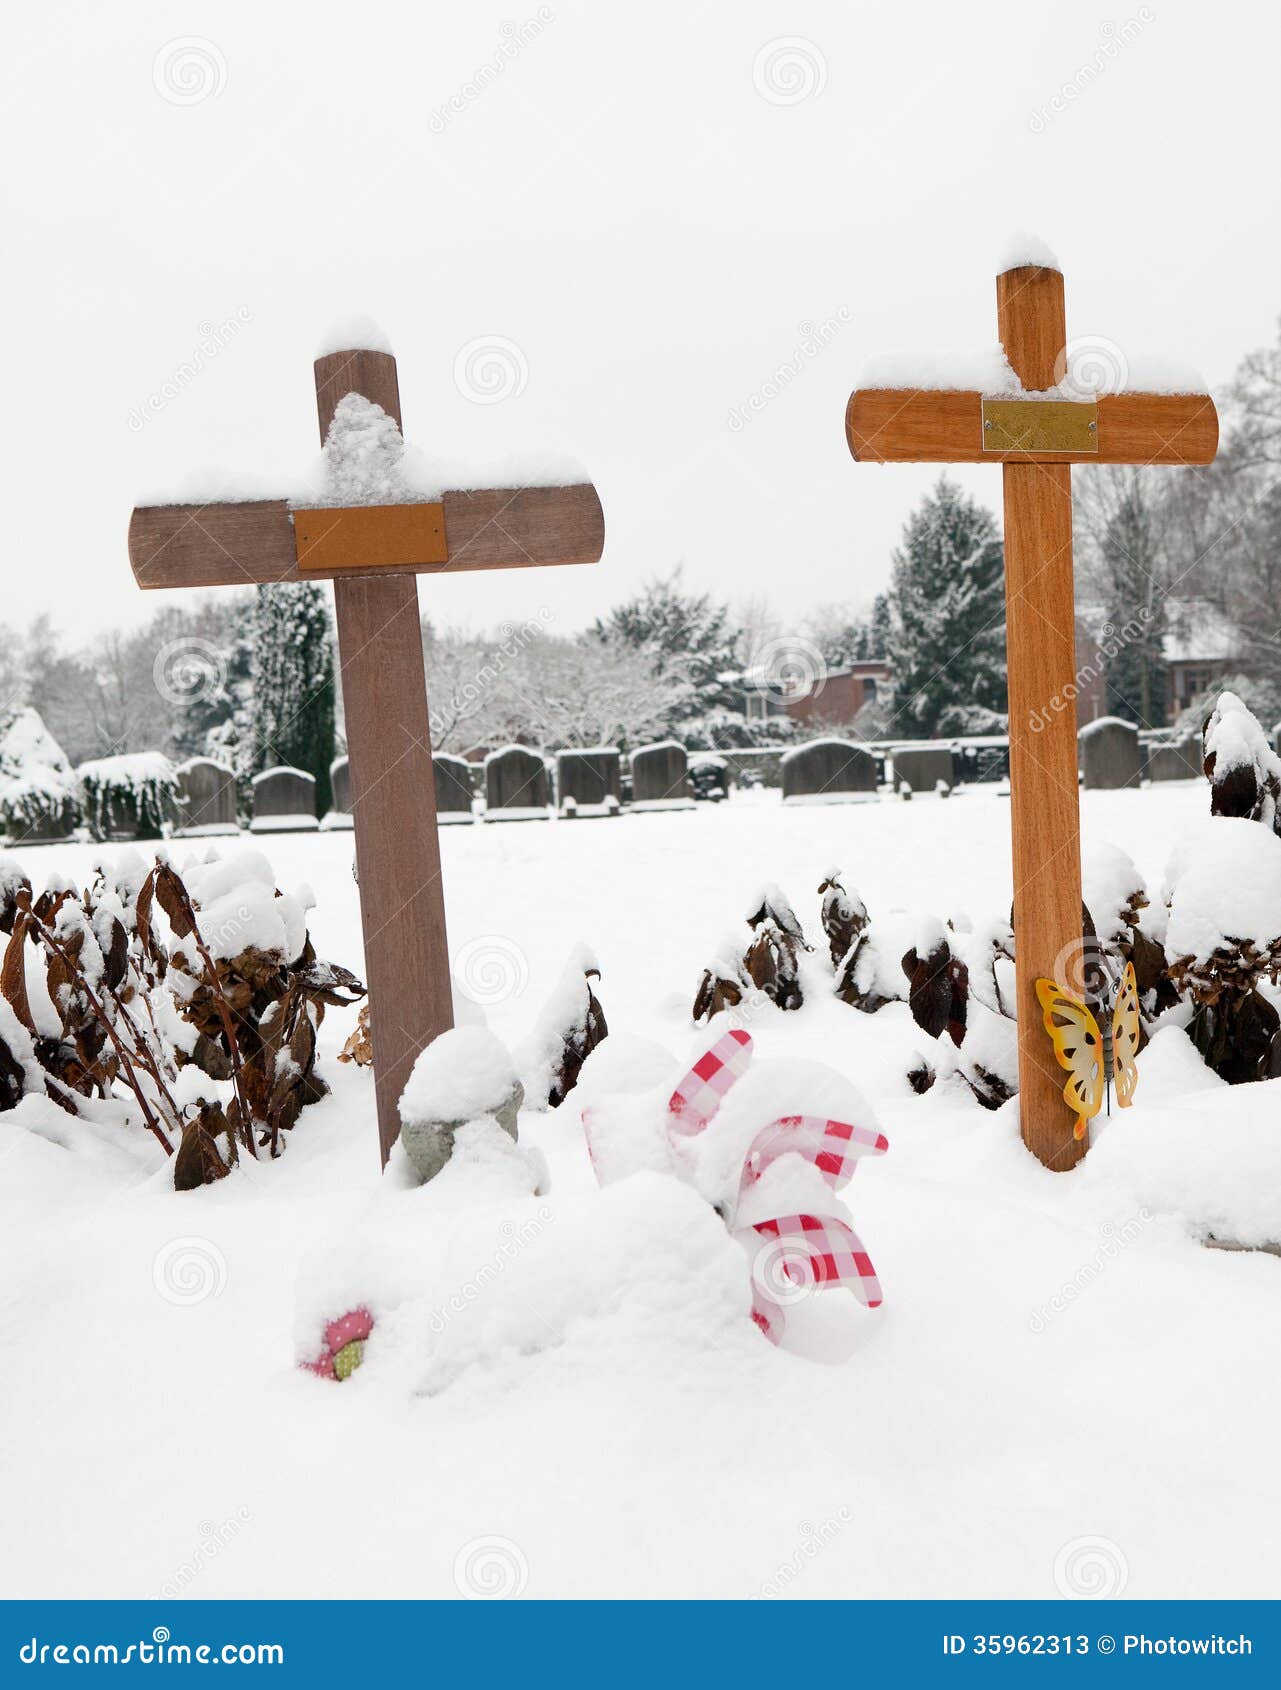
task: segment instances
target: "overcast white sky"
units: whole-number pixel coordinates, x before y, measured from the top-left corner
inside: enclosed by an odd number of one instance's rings
[[[1281,298],[1277,9],[1272,4],[1153,2],[1103,13],[1072,3],[878,5],[651,2],[643,8],[538,0],[110,6],[65,3],[9,11],[0,95],[4,134],[6,623],[53,609],[74,635],[142,618],[161,601],[134,590],[124,544],[133,499],[202,469],[287,475],[316,449],[312,355],[334,319],[362,311],[382,322],[398,355],[407,434],[420,446],[478,460],[516,447],[567,450],[587,464],[605,503],[608,543],[599,566],[420,581],[421,602],[443,622],[490,623],[550,608],[560,629],[580,626],[653,573],[683,562],[688,580],[738,598],[768,593],[797,618],[818,601],[869,599],[887,577],[890,547],[930,471],[854,465],[843,442],[843,404],[865,358],[890,350],[966,350],[994,338],[993,270],[1012,229],[1038,230],[1067,272],[1069,332],[1191,362],[1218,389],[1245,350],[1273,339]],[[498,338],[518,389],[496,404],[470,400],[454,380],[460,348]],[[196,379],[139,424],[139,414],[217,324],[238,324]],[[738,430],[730,416],[792,359],[801,372]],[[962,477],[998,506],[998,472],[974,468]],[[464,90],[498,56],[505,66],[473,99]],[[809,329],[836,325],[815,357],[801,351]]]

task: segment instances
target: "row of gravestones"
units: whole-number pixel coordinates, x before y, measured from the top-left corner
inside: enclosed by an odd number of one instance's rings
[[[1141,743],[1138,728],[1126,720],[1109,717],[1087,724],[1078,735],[1082,783],[1088,789],[1111,790],[1138,786],[1143,779],[1155,782],[1190,779],[1203,774],[1201,737],[1195,733],[1174,741],[1145,746]]]
[[[1199,736],[1144,749],[1133,724],[1109,717],[1084,728],[1079,737],[1083,784],[1089,789],[1116,789],[1151,781],[1192,778],[1202,772]],[[878,761],[864,746],[836,739],[819,739],[788,751],[781,760],[783,798],[833,798],[877,793]],[[524,747],[510,746],[486,758],[483,768],[486,813],[511,818],[547,813],[553,802],[553,766],[543,755]],[[611,747],[558,753],[554,766],[554,792],[562,811],[611,813],[622,801],[621,753]],[[194,759],[178,768],[183,833],[221,832],[236,828],[236,786],[233,772],[210,759]],[[298,769],[276,768],[258,775],[252,784],[254,831],[278,831],[316,827],[313,777]],[[680,744],[668,742],[638,750],[630,759],[633,805],[682,806],[690,802],[687,754]],[[920,793],[954,783],[955,768],[952,750],[944,745],[900,749],[892,755],[894,783]],[[439,753],[434,759],[437,811],[442,820],[471,818],[473,810],[472,765],[458,757]],[[350,773],[346,757],[333,764],[334,815],[327,820],[341,825],[351,812]]]

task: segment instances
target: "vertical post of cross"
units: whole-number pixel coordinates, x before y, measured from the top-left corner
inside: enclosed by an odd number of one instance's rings
[[[1063,976],[1066,959],[1077,957],[1082,937],[1072,535],[1071,468],[1067,463],[1005,462],[1003,472],[1013,867],[1021,1128],[1024,1141],[1048,1168],[1068,1169],[1085,1153],[1062,1097],[1063,1078],[1043,1031],[1034,981]],[[1063,274],[1054,269],[1022,265],[997,277],[998,328],[1009,362],[1026,391],[1052,388],[1062,373],[1066,339]]]
[[[370,578],[334,579],[335,607],[352,788],[352,807],[372,1033],[380,1149],[384,1166],[399,1130],[398,1100],[416,1057],[429,1041],[454,1024],[435,802],[434,777],[416,579],[412,573],[388,573]],[[401,426],[396,361],[390,354],[362,350],[332,353],[315,361],[315,380],[321,441],[325,441],[337,404],[351,392],[381,406]]]

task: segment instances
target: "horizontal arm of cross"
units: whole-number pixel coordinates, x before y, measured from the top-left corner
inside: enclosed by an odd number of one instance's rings
[[[137,584],[144,589],[256,584],[301,580],[384,576],[394,572],[435,573],[598,562],[604,547],[604,520],[600,500],[592,484],[446,492],[437,504],[295,511],[283,500],[137,507],[129,528],[129,556]],[[372,554],[368,566],[337,562],[346,518],[355,544]],[[304,516],[323,542],[323,551],[313,553],[301,523]],[[415,551],[411,542],[414,534],[427,537]],[[328,561],[315,568],[317,555]]]
[[[1211,463],[1217,450],[1218,420],[1214,404],[1206,394],[1171,395],[1136,392],[1100,396],[1092,413],[1091,448],[1084,450],[1016,450],[992,444],[1002,437],[984,425],[984,396],[978,391],[875,388],[854,391],[846,409],[846,434],[851,453],[858,461],[954,463],[1009,462],[1201,465]],[[1035,421],[1036,408],[1053,403],[1040,397],[1018,402],[1018,408]],[[1060,410],[1092,408],[1059,406]],[[996,401],[1009,409],[1009,400]]]

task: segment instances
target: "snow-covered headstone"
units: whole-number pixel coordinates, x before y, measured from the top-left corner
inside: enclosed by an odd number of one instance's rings
[[[550,805],[550,786],[546,762],[540,754],[525,747],[512,745],[489,754],[484,763],[486,806],[488,819],[515,819],[546,816]]]
[[[563,811],[568,800],[573,800],[575,814],[580,817],[595,813],[613,813],[621,801],[621,756],[616,747],[592,747],[558,752],[556,760],[557,797]]]
[[[253,807],[251,832],[309,831],[317,828],[318,822],[315,811],[315,778],[304,770],[278,766],[256,775],[252,781]]]
[[[1153,782],[1191,779],[1203,774],[1200,735],[1191,735],[1172,743],[1162,744],[1151,748],[1144,773]]]
[[[669,808],[687,806],[691,803],[686,750],[677,742],[671,740],[635,749],[630,758],[633,805]]]
[[[235,833],[237,829],[237,792],[234,771],[211,758],[194,758],[178,765],[179,832],[185,836]]]
[[[435,796],[438,821],[471,821],[473,792],[470,765],[462,758],[443,753],[437,753],[433,756]]]
[[[1109,790],[1138,786],[1140,782],[1141,754],[1137,726],[1117,717],[1104,717],[1091,722],[1080,730],[1078,740],[1083,783],[1086,789]]]
[[[783,796],[785,802],[796,800],[811,802],[836,801],[849,796],[874,794],[876,790],[876,759],[866,748],[838,738],[822,738],[790,750],[781,759]]]
[[[940,781],[951,788],[955,780],[953,752],[946,744],[898,748],[891,751],[896,784],[901,787],[904,781],[913,793],[937,791]]]

